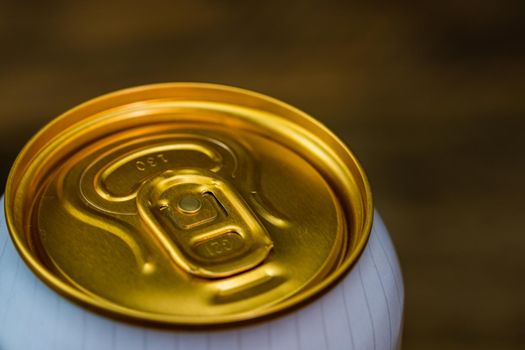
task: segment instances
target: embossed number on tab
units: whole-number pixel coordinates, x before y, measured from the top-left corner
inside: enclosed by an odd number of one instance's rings
[[[137,205],[140,216],[154,234],[176,264],[193,275],[210,278],[226,277],[252,268],[264,260],[270,251],[273,245],[266,230],[246,203],[233,187],[215,173],[201,169],[179,169],[167,171],[149,180],[142,185],[137,197]]]

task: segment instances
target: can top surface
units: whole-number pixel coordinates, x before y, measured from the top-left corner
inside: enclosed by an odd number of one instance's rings
[[[43,128],[23,149],[11,170],[5,194],[5,211],[10,234],[20,254],[33,271],[52,288],[71,299],[110,315],[147,322],[186,325],[224,324],[267,316],[301,303],[322,291],[344,274],[359,256],[369,236],[373,214],[371,195],[364,172],[351,152],[327,129],[306,114],[282,102],[250,91],[218,85],[194,83],[169,83],[126,89],[91,100],[65,113]]]

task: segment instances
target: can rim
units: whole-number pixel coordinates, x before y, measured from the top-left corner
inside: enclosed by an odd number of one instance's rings
[[[327,291],[349,271],[362,253],[370,236],[373,220],[373,199],[370,184],[362,166],[351,150],[330,130],[322,123],[306,113],[293,106],[269,96],[242,88],[209,83],[191,82],[177,82],[175,83],[159,83],[132,87],[101,95],[78,105],[68,110],[52,120],[36,133],[27,143],[17,157],[10,170],[5,189],[4,211],[9,234],[17,250],[30,269],[44,282],[55,291],[66,297],[109,316],[121,319],[129,319],[150,324],[169,324],[181,326],[197,326],[230,324],[270,317],[293,307],[298,307]],[[15,178],[20,166],[40,138],[51,129],[73,114],[108,100],[134,93],[138,93],[158,89],[170,89],[179,87],[214,89],[245,95],[267,102],[287,110],[307,121],[331,139],[345,154],[352,162],[362,183],[365,201],[364,208],[365,213],[360,238],[356,245],[340,265],[319,282],[279,303],[260,310],[255,310],[231,315],[207,316],[200,319],[178,316],[176,321],[168,315],[133,310],[101,299],[94,299],[68,284],[44,267],[21,238],[24,233],[19,231],[14,222],[14,201],[16,194]]]

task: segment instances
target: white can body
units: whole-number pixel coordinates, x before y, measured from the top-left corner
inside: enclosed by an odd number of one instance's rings
[[[147,328],[110,319],[87,310],[69,301],[50,289],[33,274],[19,256],[10,239],[3,213],[0,217],[0,350],[104,350],[108,349],[117,350],[168,350],[248,350],[267,349],[278,350],[337,349],[379,350],[400,348],[402,330],[404,290],[400,268],[394,248],[381,218],[376,212],[370,239],[362,255],[347,275],[325,294],[305,306],[270,320],[214,331]],[[3,196],[0,203],[3,209]]]

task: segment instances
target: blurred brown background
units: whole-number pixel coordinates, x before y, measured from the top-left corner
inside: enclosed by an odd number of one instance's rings
[[[525,191],[523,184],[525,173],[525,2],[446,1],[397,5],[387,1],[347,3],[262,1],[255,2],[181,1],[0,1],[0,175],[2,188],[11,162],[28,138],[51,118],[85,100],[116,89],[147,83],[174,81],[202,81],[228,84],[256,90],[289,102],[319,118],[345,140],[359,156],[371,179],[378,207],[390,229],[403,266],[406,286],[406,313],[404,349],[525,349],[525,232],[523,223]]]

